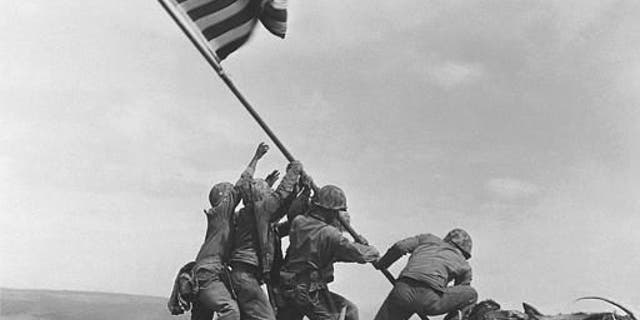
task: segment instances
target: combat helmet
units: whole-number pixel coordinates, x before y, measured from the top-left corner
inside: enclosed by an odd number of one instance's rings
[[[215,207],[226,197],[234,190],[234,185],[228,182],[221,182],[214,185],[210,191],[209,196],[209,200],[212,207]]]
[[[342,189],[336,186],[332,185],[326,185],[320,189],[313,199],[313,204],[319,207],[331,210],[335,210],[342,211],[347,209],[346,196]]]
[[[459,228],[455,228],[447,233],[443,240],[452,244],[458,248],[462,253],[467,260],[471,257],[472,244],[472,240],[469,234],[464,230]]]

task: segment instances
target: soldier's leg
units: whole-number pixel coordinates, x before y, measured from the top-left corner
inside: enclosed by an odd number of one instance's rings
[[[241,314],[243,320],[275,320],[275,315],[267,296],[261,287],[254,270],[237,267],[231,271],[231,280],[236,293]]]
[[[354,320],[358,320],[358,316],[357,307],[352,303],[338,294],[332,293],[327,288],[318,288],[318,286],[300,283],[293,288],[289,289],[286,295],[286,301],[290,308],[294,309],[311,320],[338,320],[342,310],[345,310],[345,319]]]
[[[414,289],[410,286],[402,281],[398,281],[385,300],[379,310],[374,319],[377,320],[407,320],[417,311],[413,304],[415,299],[414,294]]]
[[[202,307],[199,302],[195,301],[192,305],[191,312],[191,320],[212,320],[214,313],[213,311],[207,308]]]
[[[330,292],[326,289],[315,289],[311,291],[302,291],[298,293],[298,297],[296,297],[296,302],[299,309],[311,320],[337,320],[340,312],[333,302]]]
[[[454,286],[446,288],[444,292],[439,297],[435,303],[432,303],[429,309],[429,315],[438,315],[448,313],[447,319],[454,319],[460,310],[464,315],[477,301],[478,295],[475,289],[470,286]]]
[[[358,309],[356,305],[352,302],[340,295],[333,292],[329,292],[331,298],[336,309],[335,311],[340,315],[344,312],[344,320],[358,320],[359,318]],[[343,320],[342,318],[338,320]]]
[[[204,318],[199,318],[193,319],[194,312],[192,311],[192,320],[211,320],[211,315],[207,316],[207,312],[217,312],[219,320],[240,320],[240,312],[237,303],[232,297],[224,283],[219,280],[212,280],[201,287],[198,293],[197,302],[194,306],[194,311],[197,304],[198,308],[198,313]]]
[[[302,320],[304,316],[304,314],[299,311],[293,304],[290,303],[285,306],[280,306],[277,311],[276,315],[276,319],[279,320]]]

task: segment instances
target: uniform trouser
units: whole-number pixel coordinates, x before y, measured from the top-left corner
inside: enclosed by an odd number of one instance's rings
[[[236,302],[232,297],[224,283],[219,280],[210,280],[204,285],[200,287],[197,296],[197,300],[193,302],[191,313],[191,320],[211,320],[215,311],[218,315],[218,320],[240,320],[240,314],[238,306]]]
[[[231,275],[231,281],[237,296],[242,320],[275,320],[275,315],[267,296],[261,287],[257,277],[257,267],[241,263],[233,264]]]
[[[445,288],[444,292],[440,293],[417,281],[411,279],[401,278],[395,285],[376,315],[375,320],[407,320],[415,313],[426,316],[429,315],[439,315],[449,313],[455,313],[459,310],[465,313],[477,302],[477,293],[475,289],[470,286],[455,286]]]
[[[303,316],[307,316],[310,320],[359,320],[358,308],[350,301],[338,294],[331,292],[327,289],[322,289],[311,292],[303,290],[296,290],[289,296],[285,297],[285,306],[278,308],[277,320],[302,320]],[[344,318],[340,319],[343,314]]]

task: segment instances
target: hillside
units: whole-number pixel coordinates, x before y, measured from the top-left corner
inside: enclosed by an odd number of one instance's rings
[[[156,297],[120,294],[68,291],[34,290],[24,290],[0,288],[0,320],[28,320],[35,319],[58,320],[113,320],[117,319],[140,320],[181,320],[188,319],[188,316],[173,317],[166,311],[166,298]]]

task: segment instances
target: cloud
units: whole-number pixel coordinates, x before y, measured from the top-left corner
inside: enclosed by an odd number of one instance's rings
[[[481,66],[473,64],[459,63],[447,61],[438,65],[430,66],[424,73],[428,81],[445,89],[449,89],[455,86],[473,82],[479,79],[483,76],[484,72]]]
[[[500,200],[514,201],[531,197],[540,193],[540,189],[537,185],[524,181],[519,180],[512,178],[492,178],[486,182],[486,188],[492,196]]]

